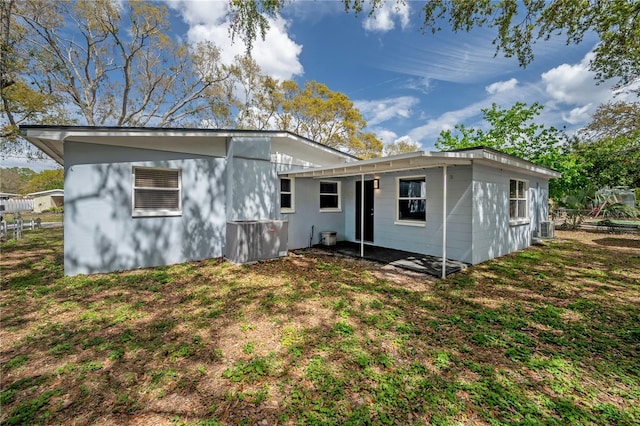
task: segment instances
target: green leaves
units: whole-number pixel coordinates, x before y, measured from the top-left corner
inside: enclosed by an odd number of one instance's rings
[[[539,116],[543,108],[539,103],[535,103],[530,106],[522,102],[518,102],[510,108],[502,109],[494,103],[491,108],[482,110],[484,119],[488,124],[488,130],[468,128],[463,125],[455,126],[455,132],[448,130],[441,133],[436,143],[436,148],[440,150],[449,150],[481,146],[493,148],[563,173],[562,178],[551,180],[550,187],[550,197],[554,199],[560,199],[566,194],[587,185],[589,181],[585,176],[585,164],[583,160],[572,153],[565,134],[554,127],[536,123],[534,119]]]
[[[314,81],[307,81],[304,86],[300,86],[293,80],[280,81],[263,74],[256,62],[250,56],[239,56],[229,68],[230,77],[225,94],[227,99],[220,99],[220,93],[211,93],[210,105],[216,124],[244,129],[271,129],[286,130],[363,158],[377,157],[381,155],[383,146],[381,141],[372,133],[365,132],[366,122],[359,111],[346,94],[332,90],[324,84]]]
[[[527,1],[505,0],[500,1],[484,0],[465,1],[429,0],[421,7],[422,32],[434,34],[447,26],[456,32],[463,31],[467,32],[480,26],[495,30],[495,37],[492,42],[496,47],[496,54],[501,51],[507,57],[517,57],[521,66],[525,67],[534,60],[533,48],[536,42],[548,40],[553,37],[566,37],[566,44],[579,44],[585,34],[592,32],[598,35],[600,42],[594,51],[596,56],[591,63],[591,68],[600,80],[619,78],[618,85],[624,86],[639,80],[640,71],[640,2],[633,0],[554,0],[550,1],[534,0]],[[260,35],[263,39],[269,26],[267,18],[275,16],[282,10],[285,4],[284,0],[229,0],[233,22],[232,28],[233,34],[239,34],[250,52],[254,40]],[[369,8],[368,15],[374,15],[383,8],[386,2],[382,0],[342,0],[346,12],[363,13],[366,3]],[[395,0],[396,6],[405,6],[405,0]]]

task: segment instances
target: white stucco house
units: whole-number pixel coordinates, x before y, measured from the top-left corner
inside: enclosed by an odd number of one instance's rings
[[[557,172],[494,150],[481,147],[451,152],[417,152],[367,160],[363,160],[291,133],[275,131],[57,126],[21,126],[23,136],[65,167],[65,238],[64,245],[65,273],[69,275],[131,269],[225,256],[232,257],[243,251],[244,260],[258,259],[265,250],[273,257],[320,242],[321,231],[334,230],[337,240],[397,249],[476,264],[529,246],[548,217],[548,180],[561,176]]]
[[[51,190],[41,191],[28,194],[27,193],[27,197],[31,197],[33,200],[33,211],[38,213],[55,208],[64,207],[64,189],[53,189]]]

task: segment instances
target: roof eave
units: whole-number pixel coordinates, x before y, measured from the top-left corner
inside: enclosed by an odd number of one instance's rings
[[[22,136],[57,162],[62,165],[64,161],[64,142],[73,138],[92,137],[118,137],[122,138],[146,136],[161,137],[184,137],[210,135],[219,138],[244,137],[268,137],[276,139],[284,139],[293,140],[343,159],[342,161],[356,161],[360,158],[288,131],[269,130],[265,131],[253,130],[206,129],[188,128],[144,128],[114,127],[68,126],[23,125],[19,128]]]
[[[329,166],[299,170],[281,171],[279,175],[291,177],[310,177],[314,178],[333,177],[345,177],[365,174],[386,173],[440,167],[444,165],[452,166],[469,165],[475,162],[493,167],[501,167],[544,178],[557,178],[562,175],[555,171],[515,157],[502,154],[494,150],[479,149],[475,150],[432,152],[426,152],[420,151],[392,156],[354,162],[336,166]]]

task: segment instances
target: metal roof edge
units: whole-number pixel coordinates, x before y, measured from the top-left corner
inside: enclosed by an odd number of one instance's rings
[[[511,154],[489,147],[480,145],[480,146],[471,147],[445,151],[441,151],[441,153],[474,153],[480,157],[490,160],[496,160],[491,154],[498,156],[506,161],[499,161],[502,163],[513,164],[517,163],[517,167],[536,171],[543,174],[556,178],[560,177],[561,173],[555,170],[532,162]]]
[[[351,163],[311,168],[299,169],[279,172],[278,175],[287,175],[303,177],[320,177],[356,175],[363,173],[380,173],[398,171],[392,165],[393,161],[409,162],[402,170],[418,169],[428,167],[434,167],[445,164],[452,165],[461,164],[470,164],[474,161],[483,161],[489,163],[492,167],[503,166],[521,170],[525,172],[549,178],[556,178],[562,176],[559,172],[493,149],[476,148],[453,151],[432,151],[428,152],[420,151],[379,158],[356,161]],[[384,165],[388,163],[388,167],[370,168],[379,165]],[[411,160],[420,159],[425,159],[411,164]]]
[[[30,130],[48,131],[65,133],[66,132],[115,132],[120,135],[124,132],[137,133],[153,132],[180,133],[185,133],[189,132],[203,134],[210,134],[222,137],[247,136],[258,136],[285,137],[304,142],[335,153],[352,160],[362,160],[358,157],[289,131],[279,130],[227,129],[195,128],[146,127],[99,126],[73,126],[27,125],[19,125],[20,134],[26,138]],[[63,142],[69,136],[68,134],[61,138]]]
[[[25,196],[33,196],[44,195],[48,194],[57,193],[61,192],[64,193],[64,189],[51,189],[53,190],[48,190],[35,192],[31,193],[25,194]]]

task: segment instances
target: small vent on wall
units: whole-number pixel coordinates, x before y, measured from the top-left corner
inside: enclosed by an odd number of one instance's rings
[[[542,238],[546,238],[550,239],[554,238],[554,222],[550,221],[544,221],[540,223],[540,237]]]

